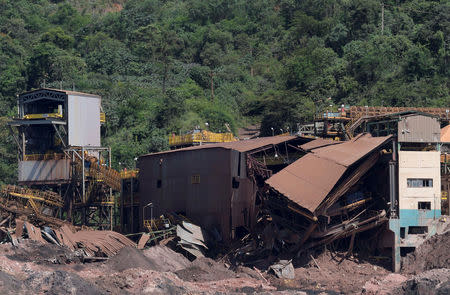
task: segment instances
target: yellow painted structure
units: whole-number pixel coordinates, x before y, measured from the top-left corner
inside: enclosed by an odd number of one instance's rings
[[[237,140],[232,133],[216,133],[204,130],[200,132],[191,134],[181,135],[173,135],[169,136],[169,145],[174,146],[191,145],[205,143],[213,143],[230,142],[237,141]]]

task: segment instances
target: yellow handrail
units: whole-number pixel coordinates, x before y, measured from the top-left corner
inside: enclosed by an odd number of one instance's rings
[[[139,172],[139,170],[137,169],[133,170],[128,170],[124,171],[126,170],[120,172],[120,177],[123,179],[132,178],[136,178],[138,176]]]
[[[182,135],[173,135],[169,136],[169,146],[186,145],[190,145],[196,143],[211,143],[230,142],[237,141],[237,140],[232,133],[216,133],[204,130],[197,133]]]
[[[52,118],[56,118],[58,119],[63,118],[63,115],[59,113],[46,113],[44,114],[28,114],[23,116],[23,119],[31,120],[32,119],[37,119]]]
[[[33,154],[25,155],[24,157],[24,161],[30,161],[49,160],[58,160],[63,159],[65,158],[65,154],[61,153],[49,153],[45,154]]]

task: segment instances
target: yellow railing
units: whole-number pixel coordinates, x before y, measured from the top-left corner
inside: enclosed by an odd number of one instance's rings
[[[51,118],[62,119],[63,117],[64,116],[60,113],[47,113],[45,114],[28,114],[23,116],[23,119],[31,120],[40,119]],[[100,115],[100,123],[105,123],[106,121],[106,117],[105,113],[101,112]]]
[[[65,154],[61,153],[49,153],[45,154],[33,154],[25,155],[24,157],[24,161],[31,161],[50,160],[58,160],[63,159],[65,158]]]
[[[237,141],[237,140],[232,133],[216,133],[204,130],[197,133],[182,135],[173,135],[169,136],[169,146],[186,145],[190,145],[196,143],[211,143],[230,142]]]
[[[6,185],[1,188],[1,193],[3,194],[21,198],[31,200],[42,202],[54,206],[58,207],[62,207],[64,203],[60,195],[54,192],[50,191],[44,191],[33,189],[26,188],[12,185]]]
[[[63,115],[59,113],[48,113],[46,114],[28,114],[23,116],[23,119],[37,119],[52,118],[56,118],[58,119],[63,118]]]
[[[137,169],[133,170],[121,171],[120,173],[120,177],[123,179],[132,178],[136,178],[138,176],[139,172],[139,170]]]

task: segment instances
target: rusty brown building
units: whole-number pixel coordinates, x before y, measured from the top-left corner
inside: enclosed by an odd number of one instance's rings
[[[260,201],[259,191],[264,187],[264,180],[296,160],[304,154],[295,146],[312,140],[293,136],[277,136],[225,143],[211,144],[146,155],[139,158],[138,165],[140,172],[139,176],[140,210],[140,224],[154,216],[172,212],[183,215],[204,228],[219,233],[224,242],[229,242],[238,235],[250,230],[254,224]]]

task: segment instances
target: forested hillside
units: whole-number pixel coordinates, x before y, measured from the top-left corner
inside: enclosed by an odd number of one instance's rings
[[[68,89],[101,94],[107,119],[103,143],[113,148],[115,160],[132,167],[134,156],[167,148],[167,134],[184,132],[208,121],[211,131],[224,131],[227,122],[235,133],[238,127],[262,121],[262,133],[267,134],[270,127],[295,129],[296,123],[309,119],[317,111],[330,104],[384,105],[399,106],[449,106],[450,18],[450,1],[338,0],[232,0],[158,0],[100,1],[0,0],[0,117],[0,183],[15,181],[15,146],[4,123],[6,118],[15,114],[16,94],[42,86]]]

